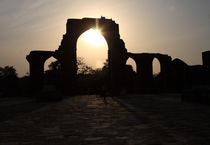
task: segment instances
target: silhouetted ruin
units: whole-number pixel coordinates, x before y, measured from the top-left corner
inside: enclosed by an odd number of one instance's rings
[[[44,79],[44,63],[48,58],[53,57],[59,61],[61,65],[61,69],[60,74],[57,79],[57,83],[64,92],[73,93],[77,88],[76,82],[77,80],[77,59],[76,55],[77,51],[76,44],[78,37],[84,32],[92,28],[99,28],[108,45],[108,69],[109,91],[114,94],[119,94],[123,91],[127,91],[133,93],[145,93],[168,92],[179,92],[197,85],[210,85],[210,51],[204,52],[202,53],[203,61],[203,65],[190,66],[181,60],[177,59],[172,60],[171,56],[165,54],[155,53],[133,53],[127,52],[124,42],[120,37],[119,30],[119,25],[115,23],[115,21],[103,17],[99,18],[68,19],[66,27],[66,34],[64,35],[58,50],[52,51],[31,51],[29,55],[26,57],[30,65],[31,88],[35,90],[42,90]],[[137,70],[137,74],[130,76],[126,73],[126,62],[128,58],[132,58],[136,62]],[[155,77],[153,76],[152,63],[154,58],[159,59],[161,72]]]

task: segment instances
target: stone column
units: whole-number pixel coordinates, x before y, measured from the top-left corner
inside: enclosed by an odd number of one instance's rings
[[[206,52],[202,52],[202,59],[203,63],[204,75],[203,77],[205,78],[205,83],[206,85],[210,85],[210,51],[204,51]]]
[[[139,91],[145,93],[151,91],[151,89],[153,82],[152,66],[152,62],[153,58],[151,55],[145,54],[134,54],[134,56],[133,57],[136,62],[137,66],[137,73],[138,79]]]
[[[75,36],[71,33],[72,34],[65,34],[63,37],[63,41],[62,39],[61,45],[58,50],[58,52],[60,55],[61,70],[62,74],[62,81],[63,87],[62,85],[63,91],[64,91],[69,94],[73,93],[73,89],[77,73],[77,69],[76,50],[76,46],[77,36]]]
[[[50,51],[31,51],[29,55],[28,54],[26,58],[29,63],[30,67],[30,74],[31,82],[31,86],[34,91],[37,90],[37,91],[41,90],[43,84],[44,70],[44,64],[46,60],[52,56],[53,56],[54,52]]]
[[[109,38],[107,42],[108,42],[109,49],[108,51],[109,69],[110,78],[113,92],[115,94],[119,94],[125,86],[126,85],[124,81],[124,77],[125,73],[124,72],[127,55],[127,51],[124,44],[123,40],[122,40],[119,38],[116,39],[116,37],[112,39]]]

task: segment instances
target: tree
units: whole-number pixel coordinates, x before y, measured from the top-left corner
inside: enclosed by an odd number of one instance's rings
[[[61,65],[59,61],[57,60],[53,62],[51,62],[48,66],[50,71],[51,70],[61,70]]]
[[[89,66],[84,62],[84,58],[80,57],[78,57],[77,60],[77,73],[80,74],[91,74],[93,72],[93,68]]]
[[[107,70],[109,66],[108,67],[109,62],[107,58],[105,62],[104,63],[104,67],[103,65],[102,70]]]
[[[0,67],[0,78],[11,77],[17,77],[16,69],[12,66],[6,66],[4,67]]]
[[[16,70],[13,66],[7,66],[3,67],[0,67],[0,92],[3,92],[4,96],[16,96],[18,93],[18,80]]]
[[[78,57],[77,60],[77,73],[80,74],[91,74],[93,72],[93,68],[89,66],[85,63],[84,58],[80,57]],[[48,66],[50,71],[61,70],[61,65],[59,61],[58,60],[51,62]]]

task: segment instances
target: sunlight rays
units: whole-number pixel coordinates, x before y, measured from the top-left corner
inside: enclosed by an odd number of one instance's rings
[[[84,32],[81,36],[85,41],[92,45],[97,46],[105,45],[106,43],[106,41],[102,35],[101,36],[100,30],[96,29],[89,29],[88,31]]]

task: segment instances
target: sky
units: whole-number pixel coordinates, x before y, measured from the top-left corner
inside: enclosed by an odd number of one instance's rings
[[[187,64],[192,65],[202,64],[202,60],[201,53],[210,49],[210,0],[82,0],[10,0],[0,0],[0,66],[10,65],[15,67],[19,76],[22,76],[29,72],[29,65],[25,58],[32,50],[57,50],[59,46],[66,28],[65,29],[67,18],[78,18],[89,17],[98,18],[102,16],[113,19],[119,26],[121,38],[124,40],[126,48],[130,52],[141,53],[145,52],[152,53],[161,53],[170,55],[172,59],[179,58],[186,62]],[[83,46],[83,40],[76,45]],[[92,55],[84,59],[91,59]]]

